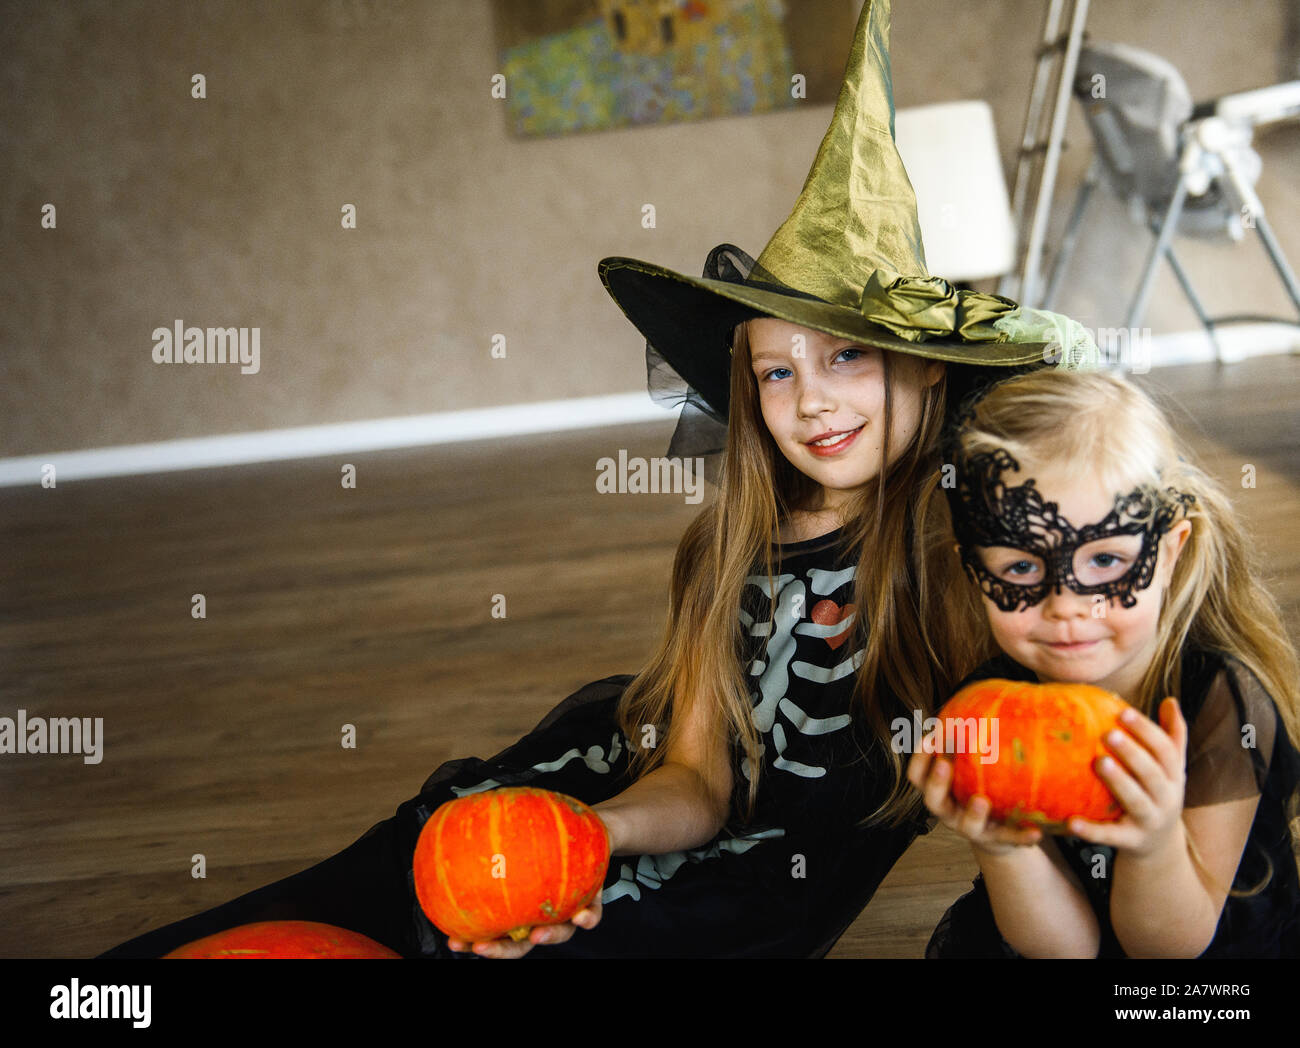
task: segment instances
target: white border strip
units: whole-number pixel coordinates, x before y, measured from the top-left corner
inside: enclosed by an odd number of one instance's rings
[[[1300,352],[1300,327],[1277,323],[1261,323],[1227,325],[1217,329],[1216,336],[1223,352],[1224,364],[1237,362],[1248,357]],[[1153,366],[1167,366],[1183,364],[1213,362],[1215,358],[1214,348],[1205,330],[1197,329],[1151,337],[1151,362]]]
[[[44,465],[55,465],[57,482],[227,466],[497,438],[508,436],[672,419],[672,414],[650,400],[645,392],[641,392],[400,417],[53,453],[0,460],[0,487],[40,484]]]
[[[0,487],[40,485],[44,465],[55,464],[59,482],[227,466],[497,438],[521,434],[549,432],[669,419],[671,414],[652,402],[645,392],[641,392],[323,425],[0,459]],[[1263,323],[1223,327],[1218,333],[1227,360],[1300,351],[1300,328]],[[1214,361],[1213,348],[1205,332],[1200,329],[1151,337],[1151,365],[1156,366]]]

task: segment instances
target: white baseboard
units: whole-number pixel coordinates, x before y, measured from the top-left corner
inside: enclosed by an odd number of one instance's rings
[[[0,486],[40,485],[47,465],[55,466],[57,482],[227,466],[488,439],[517,435],[671,419],[673,414],[655,404],[642,392],[458,411],[101,448],[0,459]]]
[[[1300,327],[1277,323],[1252,323],[1227,325],[1216,329],[1216,336],[1222,349],[1224,363],[1234,363],[1249,357],[1300,352]],[[1151,337],[1151,366],[1159,366],[1211,362],[1215,360],[1214,347],[1203,328]]]
[[[72,451],[0,459],[0,487],[40,485],[47,465],[55,466],[57,482],[227,466],[488,439],[517,435],[671,419],[671,415],[641,392],[449,412]],[[1279,324],[1251,324],[1223,327],[1217,332],[1227,360],[1300,351],[1300,329]],[[1194,330],[1151,337],[1151,367],[1214,361],[1213,347],[1204,331]]]

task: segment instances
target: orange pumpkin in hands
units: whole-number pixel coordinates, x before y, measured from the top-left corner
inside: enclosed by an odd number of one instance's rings
[[[1064,833],[1068,818],[1078,817],[1095,822],[1116,821],[1124,812],[1095,769],[1095,761],[1109,752],[1101,740],[1111,730],[1120,727],[1118,717],[1129,705],[1115,694],[1091,685],[1076,683],[1033,683],[993,679],[974,682],[955,694],[938,715],[945,749],[953,763],[952,795],[962,806],[979,793],[991,802],[990,818],[1020,827],[1037,825],[1046,832]]]
[[[489,941],[508,935],[517,942],[527,938],[533,926],[565,923],[597,897],[603,886],[610,854],[609,836],[601,818],[581,801],[554,791],[528,787],[503,788],[462,797],[439,806],[423,827],[414,852],[413,867],[416,895],[428,919],[448,936],[471,942]]]
[[[361,934],[327,924],[307,921],[286,920],[252,923],[225,930],[189,943],[165,955],[165,959],[400,959],[400,955]]]

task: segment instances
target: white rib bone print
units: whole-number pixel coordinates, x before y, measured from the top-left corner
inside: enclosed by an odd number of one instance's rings
[[[837,680],[858,670],[864,655],[863,649],[827,666],[795,658],[798,635],[828,640],[842,635],[854,622],[856,611],[833,623],[823,625],[808,619],[809,593],[822,598],[853,582],[855,568],[849,567],[835,572],[811,567],[803,578],[787,573],[770,580],[765,576],[750,576],[745,580],[770,601],[775,590],[775,612],[770,623],[764,615],[755,617],[742,610],[741,621],[752,637],[768,637],[766,660],[756,659],[750,664],[749,675],[757,678],[757,690],[750,694],[755,703],[753,714],[756,731],[769,738],[776,755],[773,768],[810,779],[826,775],[826,767],[811,765],[785,755],[791,743],[784,726],[777,719],[778,711],[795,731],[811,736],[842,730],[852,724],[849,714],[820,719],[811,717],[787,696],[792,675],[822,684]],[[746,780],[753,777],[748,757],[741,764]],[[827,660],[837,658],[836,650],[828,643],[824,650]],[[821,655],[820,647],[812,647],[812,654]],[[769,743],[762,743],[763,753]]]

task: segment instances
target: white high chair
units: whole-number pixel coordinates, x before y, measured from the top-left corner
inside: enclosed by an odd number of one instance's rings
[[[1096,151],[1078,195],[1053,267],[1043,307],[1050,309],[1077,239],[1083,214],[1092,191],[1102,178],[1128,207],[1133,221],[1147,226],[1155,237],[1128,312],[1126,327],[1135,330],[1144,315],[1159,262],[1165,257],[1214,346],[1216,359],[1225,359],[1214,327],[1248,320],[1300,325],[1300,286],[1266,219],[1264,208],[1254,190],[1263,162],[1251,144],[1254,126],[1300,115],[1300,81],[1279,84],[1194,105],[1184,79],[1170,63],[1148,52],[1122,44],[1087,44],[1080,50],[1073,88],[1093,135]],[[1174,234],[1241,241],[1250,228],[1256,230],[1297,311],[1297,320],[1251,315],[1208,317],[1173,249]]]

